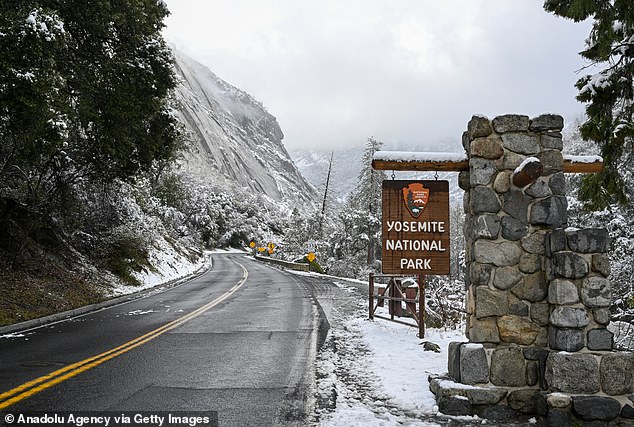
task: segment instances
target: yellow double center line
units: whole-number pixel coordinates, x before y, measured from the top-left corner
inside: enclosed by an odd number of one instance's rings
[[[237,264],[243,269],[243,275],[239,282],[221,296],[192,312],[169,323],[117,347],[97,355],[72,364],[48,374],[23,384],[4,393],[0,394],[0,410],[8,407],[27,398],[91,369],[107,361],[127,352],[156,338],[168,331],[184,324],[224,301],[241,287],[247,279],[248,273],[244,266]]]

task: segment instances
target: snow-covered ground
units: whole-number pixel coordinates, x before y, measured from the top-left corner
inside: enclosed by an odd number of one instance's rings
[[[428,375],[445,373],[447,369],[447,349],[450,341],[466,341],[462,328],[455,330],[427,329],[424,339],[417,338],[418,329],[380,319],[367,320],[367,299],[364,294],[366,283],[334,281],[333,285],[339,288],[337,296],[324,300],[329,307],[327,315],[330,325],[328,336],[318,356],[316,369],[317,385],[317,399],[316,420],[320,426],[392,426],[397,425],[420,426],[446,425],[450,418],[438,412],[434,397],[429,388]],[[450,417],[455,421],[480,424],[482,420],[470,417]],[[425,351],[422,344],[429,341],[440,346],[440,352]]]

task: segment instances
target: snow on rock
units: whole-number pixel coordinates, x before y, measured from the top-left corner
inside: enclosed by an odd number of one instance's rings
[[[523,170],[525,166],[531,163],[540,163],[540,161],[538,158],[534,157],[527,157],[514,171],[515,175]]]
[[[623,350],[634,351],[634,325],[627,322],[621,321],[613,321],[607,326],[608,330],[614,334],[614,342],[615,348]]]

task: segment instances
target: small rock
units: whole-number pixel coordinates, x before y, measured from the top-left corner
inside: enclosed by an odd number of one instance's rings
[[[572,279],[579,279],[585,277],[589,271],[589,266],[587,261],[579,255],[573,252],[567,251],[553,253],[552,260],[555,274],[560,277]],[[594,281],[592,284],[588,283],[588,287],[594,287]],[[582,299],[583,297],[583,289],[582,291]]]
[[[507,398],[510,407],[522,413],[526,414],[547,415],[548,407],[544,397],[539,390],[533,389],[525,389],[523,390],[517,390],[510,392]]]
[[[628,419],[634,419],[634,406],[633,408],[630,404],[626,404],[622,409],[621,413],[621,417]]]
[[[491,188],[484,186],[478,186],[471,189],[468,201],[471,212],[475,214],[486,213],[498,213],[501,207],[500,201],[495,191]]]
[[[634,353],[628,352],[616,352],[607,354],[602,357],[600,368],[600,376],[603,391],[609,395],[623,395],[631,392],[634,379]]]
[[[440,345],[427,341],[424,342],[419,344],[419,345],[423,345],[423,349],[426,351],[432,351],[438,353],[442,352],[441,351]]]
[[[472,141],[470,145],[471,151],[471,156],[475,156],[484,158],[489,159],[498,159],[503,155],[504,151],[502,146],[502,142],[500,138],[491,136],[486,138],[478,138]]]
[[[470,343],[462,346],[460,352],[460,375],[461,381],[465,384],[487,383],[489,380],[489,368],[485,350],[481,344],[474,344]]]
[[[550,321],[552,325],[561,328],[583,328],[589,324],[589,319],[587,311],[583,308],[577,308],[565,306],[557,306],[552,312],[550,316]]]
[[[609,307],[612,301],[610,281],[603,277],[594,276],[586,278],[582,281],[581,292],[581,301],[588,307],[594,308],[601,307]]]
[[[481,116],[472,116],[472,117],[467,126],[467,130],[470,138],[472,140],[476,138],[489,136],[492,132],[491,124],[488,118]]]
[[[609,329],[602,328],[598,329],[595,329],[588,331],[587,338],[587,346],[589,350],[604,351],[611,351],[613,347],[613,333],[608,330]],[[631,367],[634,368],[634,365]]]
[[[569,407],[572,401],[572,397],[568,395],[561,393],[552,393],[547,396],[547,402],[550,407],[554,408],[565,409]]]
[[[580,394],[590,394],[599,392],[600,388],[599,371],[599,365],[595,356],[587,353],[578,353],[576,354],[551,352],[546,362],[546,381],[553,390],[565,393]]]
[[[513,152],[521,154],[532,155],[538,153],[541,149],[538,136],[531,135],[523,133],[506,133],[502,135],[502,139],[504,147]]]
[[[491,365],[490,380],[494,385],[501,386],[510,386],[514,387],[527,385],[526,374],[525,360],[523,356],[521,348],[518,346],[496,348],[491,355]],[[519,409],[514,407],[513,409]]]

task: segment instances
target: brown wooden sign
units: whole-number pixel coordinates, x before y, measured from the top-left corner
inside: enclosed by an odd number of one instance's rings
[[[422,181],[402,180],[387,180],[383,182],[382,195],[382,273],[387,274],[422,274],[445,275],[450,273],[450,234],[449,211],[449,181],[427,180]]]

